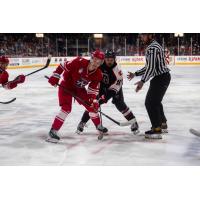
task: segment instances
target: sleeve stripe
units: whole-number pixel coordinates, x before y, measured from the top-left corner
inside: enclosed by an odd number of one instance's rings
[[[116,92],[116,93],[120,91],[114,88],[109,88],[109,90],[112,90]]]
[[[97,92],[100,90],[98,89],[94,89],[90,87],[88,87],[88,91],[92,91]]]
[[[136,72],[136,76],[140,76],[144,74],[146,70],[146,66],[141,69],[137,71]]]
[[[65,70],[64,66],[60,63],[60,67],[64,70]]]
[[[98,95],[99,91],[100,90],[94,89],[89,87],[87,91],[88,94],[93,94]]]

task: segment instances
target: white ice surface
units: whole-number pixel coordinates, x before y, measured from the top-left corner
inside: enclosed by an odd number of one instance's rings
[[[73,102],[73,108],[72,112],[68,117],[60,132],[62,140],[59,144],[52,144],[45,141],[53,120],[59,109],[57,101],[57,88],[51,87],[43,75],[50,75],[54,68],[50,68],[26,78],[26,83],[11,91],[0,88],[0,101],[7,100],[17,96],[17,100],[11,104],[5,105],[0,104],[0,165],[200,165],[200,139],[190,134],[188,130],[190,128],[200,129],[200,67],[173,67],[171,72],[172,76],[171,84],[163,101],[166,115],[168,119],[169,133],[163,136],[163,140],[155,141],[151,141],[145,140],[143,135],[137,136],[132,135],[129,127],[119,127],[107,119],[103,117],[103,123],[109,130],[110,134],[101,141],[97,141],[97,133],[91,121],[89,123],[89,127],[85,129],[85,134],[80,136],[75,134],[75,130],[84,110],[79,104]],[[148,86],[148,82],[140,93],[134,93],[135,86],[133,85],[138,79],[128,82],[126,78],[127,71],[134,71],[138,68],[132,67],[124,67],[124,84],[123,88],[126,103],[132,110],[136,116],[140,124],[140,129],[141,133],[150,128],[150,123],[144,105],[144,101]],[[111,102],[102,107],[103,112],[118,120],[124,121],[123,117],[115,108]],[[10,70],[11,79],[21,73],[28,73],[36,69]]]

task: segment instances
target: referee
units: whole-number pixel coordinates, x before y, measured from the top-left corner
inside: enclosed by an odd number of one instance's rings
[[[154,34],[150,33],[144,33],[140,35],[140,39],[147,47],[145,51],[146,64],[143,68],[139,70],[134,73],[128,72],[127,78],[130,80],[136,76],[142,76],[141,80],[134,84],[138,86],[136,86],[136,92],[142,89],[143,85],[151,78],[150,85],[146,97],[145,102],[145,106],[152,125],[151,130],[145,132],[145,138],[154,139],[163,139],[161,134],[163,129],[167,130],[167,120],[164,113],[162,102],[163,98],[170,83],[171,77],[169,68],[166,65],[164,53],[164,49],[162,47],[154,38]]]

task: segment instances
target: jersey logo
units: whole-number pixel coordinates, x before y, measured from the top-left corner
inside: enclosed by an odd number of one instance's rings
[[[84,88],[88,83],[88,81],[83,79],[78,80],[76,82],[76,86],[79,88]]]
[[[109,84],[109,75],[105,73],[103,73],[103,77],[102,82],[105,84]]]

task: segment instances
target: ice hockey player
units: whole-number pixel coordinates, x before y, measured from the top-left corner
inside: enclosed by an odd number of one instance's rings
[[[162,101],[165,94],[170,83],[171,78],[170,71],[166,64],[165,59],[164,50],[160,44],[154,39],[154,34],[150,33],[144,33],[140,34],[140,38],[145,45],[147,46],[145,51],[146,63],[144,67],[134,73],[130,72],[127,76],[129,80],[130,80],[136,76],[142,76],[141,80],[134,84],[138,86],[136,86],[136,92],[140,91],[145,83],[151,78],[149,89],[146,96],[145,103],[146,109],[150,119],[151,123],[151,130],[145,132],[145,137],[149,139],[162,139],[162,130],[167,129],[167,120],[165,116]]]
[[[6,70],[9,63],[9,59],[6,56],[2,55],[1,57],[0,55],[0,84],[4,87],[2,88],[8,89],[12,89],[16,87],[17,87],[17,85],[24,82],[25,80],[25,76],[22,74],[16,77],[14,80],[10,81],[9,80],[9,75],[7,71]]]
[[[100,105],[106,103],[111,99],[112,99],[112,103],[114,104],[118,111],[122,113],[125,118],[129,121],[133,121],[132,125],[131,126],[131,130],[134,134],[138,132],[138,125],[136,119],[134,115],[130,109],[126,104],[124,100],[122,85],[123,85],[123,77],[122,72],[119,66],[116,61],[116,56],[114,51],[110,50],[106,50],[105,55],[105,59],[104,63],[100,66],[100,68],[103,74],[103,78],[100,84],[100,89],[98,97],[98,101]],[[84,113],[80,122],[78,125],[76,133],[81,134],[83,131],[84,127],[90,118],[87,109]],[[107,132],[107,128],[104,127],[104,131]]]
[[[88,106],[84,104],[77,99],[76,99],[78,103],[83,105],[87,110],[91,119],[96,127],[97,131],[101,132],[102,131],[101,121],[99,115],[97,111],[100,106],[96,100],[96,96],[98,95],[100,82],[102,79],[102,73],[99,67],[104,61],[104,53],[98,50],[97,51],[93,52],[90,60],[82,58],[83,57],[78,57],[68,62],[64,62],[64,64],[60,64],[54,72],[52,76],[50,77],[49,82],[52,86],[56,86],[58,83],[61,75],[63,72],[63,81],[59,84],[63,87],[59,87],[58,92],[59,100],[59,104],[61,108],[60,112],[56,116],[51,128],[47,141],[56,143],[61,138],[58,136],[58,132],[62,126],[66,118],[71,111],[72,107],[72,95],[65,91],[68,90],[83,100],[89,103],[92,106]],[[88,85],[88,89],[85,88],[86,85]]]

